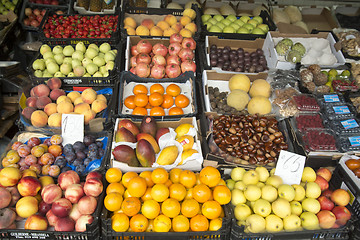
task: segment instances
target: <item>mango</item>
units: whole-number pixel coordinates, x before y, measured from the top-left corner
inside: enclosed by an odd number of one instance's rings
[[[190,135],[184,135],[176,139],[182,146],[183,147],[183,151],[185,151],[191,149],[192,149],[194,142],[194,138]]]
[[[178,148],[175,146],[167,146],[161,151],[156,161],[159,165],[169,165],[173,164],[178,156],[179,152],[178,153]]]
[[[178,126],[175,130],[175,131],[177,134],[176,138],[179,138],[184,135],[188,133],[191,128],[193,128],[193,126],[194,125],[190,124],[185,123],[187,124],[182,124]]]
[[[140,132],[144,133],[148,133],[149,134],[155,138],[156,137],[157,127],[156,121],[154,117],[150,116],[145,116],[142,120],[140,127]]]
[[[132,167],[138,167],[139,165],[139,163],[136,157],[135,150],[129,146],[125,145],[119,145],[113,149],[112,153],[116,161],[122,162],[127,164]]]
[[[157,138],[155,138],[157,142],[158,144],[159,142],[160,137],[164,135],[165,134],[169,133],[170,132],[168,128],[160,128],[157,130],[156,137]]]
[[[138,160],[142,167],[151,167],[152,165],[155,161],[155,152],[153,148],[150,143],[146,140],[145,139],[141,139],[137,142],[136,151],[136,155]]]
[[[122,119],[124,120],[120,120],[118,124],[118,129],[122,127],[126,128],[128,130],[135,136],[140,132],[139,129],[132,121],[127,119]]]
[[[184,151],[183,150],[181,157],[181,163],[180,161],[179,165],[182,165],[186,159],[193,155],[194,153],[198,153],[198,151],[194,149],[189,149]]]
[[[139,133],[136,137],[137,141],[141,140],[139,139],[144,139],[148,141],[152,146],[155,152],[155,154],[156,154],[160,152],[160,149],[155,139],[150,134],[144,133]]]
[[[115,142],[130,142],[134,143],[136,142],[136,138],[135,137],[132,133],[132,132],[127,129],[123,127],[119,128],[121,129],[118,129],[115,135]]]

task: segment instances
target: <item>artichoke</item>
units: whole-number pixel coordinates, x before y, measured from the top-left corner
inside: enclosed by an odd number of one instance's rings
[[[276,46],[275,48],[277,53],[282,56],[285,56],[290,49],[290,46],[287,45],[283,43],[279,42]]]
[[[298,51],[301,55],[301,57],[304,56],[305,52],[306,54],[306,50],[305,48],[302,44],[298,42],[299,43],[295,43],[291,48],[291,50],[293,50]]]
[[[286,45],[290,48],[293,44],[293,41],[292,40],[288,38],[286,38],[282,39],[279,43],[282,43]]]
[[[291,50],[287,55],[286,59],[288,62],[297,63],[301,61],[301,54],[297,51]]]

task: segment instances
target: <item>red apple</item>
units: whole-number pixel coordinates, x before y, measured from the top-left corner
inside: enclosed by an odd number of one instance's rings
[[[71,219],[69,217],[65,217],[63,218],[59,218],[54,227],[55,231],[65,232],[74,231],[75,226],[75,222]]]
[[[44,187],[41,192],[41,196],[44,202],[51,204],[62,197],[62,191],[60,187],[58,185],[54,184],[49,184]]]
[[[51,211],[53,210],[49,210],[46,214],[46,217],[50,226],[55,226],[57,221],[58,221],[59,218]]]
[[[175,33],[171,35],[170,38],[169,42],[172,43],[180,43],[180,45],[183,40],[183,36],[182,35],[178,33]]]
[[[78,174],[74,171],[70,170],[65,172],[64,172],[60,174],[58,178],[58,182],[61,188],[61,189],[65,191],[67,187],[73,184],[79,184],[80,182],[80,178]]]
[[[77,221],[77,219],[78,219],[83,215],[79,212],[78,208],[78,204],[74,204],[71,211],[69,215],[69,217],[75,221]]]
[[[335,206],[333,202],[328,198],[324,196],[320,196],[317,200],[319,201],[321,208],[321,210],[329,210],[331,211],[334,207]]]
[[[179,51],[180,53],[181,47],[180,43],[176,43],[178,42],[174,43],[171,43],[168,48],[169,55],[178,55]]]
[[[92,171],[89,173],[88,174],[85,180],[86,181],[91,178],[96,178],[100,180],[102,180],[103,176],[97,171]]]
[[[103,185],[101,181],[99,179],[95,178],[89,178],[85,183],[84,187],[84,191],[87,196],[91,196],[96,197],[100,195],[102,193],[103,189]]]
[[[332,211],[336,217],[336,223],[341,226],[345,225],[350,218],[351,218],[351,214],[349,210],[346,207],[342,206],[335,206]]]
[[[323,191],[321,195],[322,196],[326,196],[324,197],[330,198],[333,191],[329,189],[328,189],[324,191]]]
[[[140,40],[137,45],[137,52],[140,53],[144,53],[148,54],[152,51],[152,47],[151,43],[147,40]]]
[[[43,201],[42,200],[39,204],[39,206],[38,213],[43,216],[45,216],[49,210],[51,210],[52,205],[47,203]]]
[[[19,192],[21,196],[36,196],[38,192],[41,188],[41,184],[39,180],[37,178],[30,176],[25,176],[27,177],[23,177],[18,183],[17,187]]]
[[[331,200],[337,205],[341,206],[345,206],[349,203],[350,199],[350,195],[349,194],[346,190],[342,189],[336,189],[331,195]]]
[[[196,43],[193,38],[189,37],[191,38],[184,38],[182,42],[182,47],[185,48],[190,48],[191,50],[195,50],[196,48]]]
[[[322,177],[328,182],[329,182],[332,176],[332,174],[330,170],[326,168],[321,168],[317,170],[316,174],[321,176]]]
[[[86,214],[90,214],[94,213],[95,210],[97,205],[97,201],[95,197],[89,196],[85,196],[79,200],[78,204],[78,208],[79,212],[83,215]]]
[[[327,210],[321,210],[321,211],[317,213],[318,221],[319,219],[319,224],[321,228],[326,229],[332,228],[336,221],[336,216],[331,211]]]
[[[168,51],[167,47],[164,45],[160,43],[158,43],[154,45],[152,49],[152,53],[155,55],[160,55],[164,57],[167,55]]]
[[[86,231],[86,226],[87,224],[91,224],[92,223],[94,219],[92,215],[83,215],[76,221],[75,230],[78,232],[82,232]]]
[[[71,203],[68,199],[62,198],[61,198],[57,200],[52,204],[51,212],[52,211],[57,217],[62,218],[67,217],[69,214],[72,208],[72,204]]]
[[[25,223],[25,227],[24,228],[28,230],[40,230],[44,231],[47,230],[48,226],[48,222],[46,218],[46,217],[39,215],[33,215],[29,217],[28,217]]]
[[[320,186],[321,190],[322,191],[323,191],[329,188],[329,185],[327,181],[322,176],[318,175],[316,177],[315,183],[316,183]]]
[[[85,195],[84,193],[83,186],[82,188],[81,184],[73,184],[69,186],[68,186],[64,194],[65,198],[69,200],[72,203],[76,203]]]

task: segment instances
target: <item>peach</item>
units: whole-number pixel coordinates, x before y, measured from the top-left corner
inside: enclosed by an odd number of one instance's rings
[[[89,104],[84,102],[82,103],[78,103],[80,104],[75,105],[74,110],[75,113],[83,114],[86,111],[91,109]],[[94,103],[96,101],[95,99]]]
[[[96,100],[92,103],[91,108],[95,113],[98,113],[107,108],[107,105],[105,101],[100,100]]]
[[[83,215],[79,212],[78,208],[78,204],[74,204],[71,211],[69,215],[69,217],[75,221],[76,221]]]
[[[96,91],[90,88],[88,88],[84,90],[81,94],[82,100],[87,103],[90,104],[96,99],[97,95]]]
[[[107,100],[106,97],[102,94],[98,94],[96,98],[96,100],[101,100],[106,102],[107,104]]]
[[[124,20],[124,26],[127,25],[133,28],[136,28],[137,25],[135,20],[131,17],[126,17]]]
[[[83,113],[84,117],[84,122],[85,124],[89,124],[90,121],[95,118],[96,114],[93,110],[89,109],[91,110],[88,110]]]
[[[165,16],[164,21],[166,21],[170,26],[176,24],[177,20],[175,16],[170,14],[166,15],[168,16]]]
[[[141,22],[141,26],[142,25],[148,28],[149,30],[155,25],[153,20],[151,19],[145,19]]]
[[[43,167],[42,165],[42,170],[41,174],[44,175],[49,175],[49,173],[50,165],[44,165]]]
[[[57,113],[57,104],[55,103],[51,103],[47,104],[44,108],[44,112],[49,116],[54,113]]]
[[[65,198],[69,200],[72,203],[77,203],[84,195],[84,190],[81,184],[73,184],[69,186],[68,186],[64,194]]]
[[[10,187],[16,185],[21,178],[21,173],[19,169],[12,167],[6,167],[2,169],[0,173],[0,182],[1,186],[6,187]]]
[[[84,185],[84,191],[87,196],[91,196],[96,197],[100,195],[102,193],[103,189],[103,185],[101,181],[97,178],[91,178],[87,180]]]
[[[73,104],[69,102],[65,101],[60,102],[57,106],[57,109],[58,113],[65,114],[67,114],[73,112],[74,108]]]
[[[45,96],[41,96],[43,97],[39,97],[36,102],[36,107],[39,109],[44,109],[44,107],[48,104],[52,102],[52,101],[49,97]]]
[[[4,209],[0,209],[0,229],[5,229],[9,227],[9,226],[13,224],[16,218],[16,215],[14,211],[9,208],[2,208]]]
[[[45,216],[48,211],[51,210],[51,204],[46,203],[43,201],[42,200],[39,204],[39,211],[38,209],[39,214],[42,214],[40,215]]]
[[[27,107],[22,110],[22,114],[25,118],[30,120],[31,118],[32,113],[35,111],[36,111],[36,109],[32,107]]]
[[[79,184],[80,182],[80,178],[78,174],[74,171],[70,170],[65,172],[64,172],[59,175],[58,182],[61,188],[61,189],[65,191],[67,188],[69,186],[73,184]]]
[[[148,36],[150,32],[148,28],[146,26],[140,25],[135,29],[136,36],[137,35],[144,36]]]
[[[36,108],[37,97],[30,97],[26,99],[26,105],[27,107],[31,107]]]
[[[62,153],[62,147],[59,145],[51,145],[50,147],[49,145],[48,152],[51,154],[55,157],[60,156]]]
[[[163,21],[159,21],[156,26],[159,27],[162,31],[166,31],[164,30],[170,27],[169,23],[166,23],[168,22],[161,20]]]
[[[32,148],[32,147],[37,146],[41,144],[41,140],[37,137],[32,137],[28,140],[27,144],[28,146]]]
[[[175,29],[176,34],[177,33],[181,32],[179,31],[182,30],[183,26],[182,27],[181,23],[178,22],[171,26],[171,27],[174,31]]]
[[[54,77],[52,78],[50,78],[47,82],[47,84],[51,90],[62,88],[61,87],[62,84],[61,79]]]
[[[19,141],[17,141],[13,143],[11,147],[11,149],[17,151],[18,147],[22,145],[23,143]]]
[[[6,157],[9,163],[11,164],[19,162],[20,158],[19,153],[17,151],[11,150],[7,153]],[[23,153],[25,152],[25,149],[24,151],[20,151],[23,150],[22,148],[21,150],[17,150]],[[29,149],[26,149],[26,154],[27,153],[29,153]],[[26,155],[24,156],[22,153],[22,156],[20,157],[25,157]],[[26,147],[29,148],[27,145]],[[23,147],[25,148],[25,146]]]
[[[34,164],[29,167],[29,169],[30,169],[36,172],[38,176],[39,174],[40,176],[41,170],[41,166],[37,163],[38,164]]]
[[[89,173],[86,177],[85,181],[86,181],[91,178],[96,178],[100,180],[100,181],[102,180],[102,176],[101,173],[100,173],[97,171],[93,171]]]
[[[43,188],[48,185],[53,184],[54,184],[54,181],[52,177],[48,176],[43,176],[39,178],[39,180],[41,184],[42,188]]]
[[[127,25],[126,26],[125,24],[124,29],[126,29],[128,35],[136,35],[136,33],[135,28],[133,28]]]
[[[75,99],[79,98],[80,96],[81,98],[81,94],[79,92],[75,91],[72,91],[67,94],[68,99],[69,97],[74,104]]]
[[[0,209],[3,208],[7,207],[11,203],[12,197],[10,191],[3,187],[0,187]]]
[[[182,26],[186,26],[188,24],[192,22],[190,21],[192,21],[190,17],[186,16],[183,16],[181,17],[179,22],[180,22]]]
[[[17,149],[17,153],[19,157],[25,157],[31,153],[31,147],[25,144],[20,145]],[[10,151],[14,151],[15,150],[10,150],[7,154],[7,158],[8,156],[8,155],[10,152]]]
[[[27,196],[22,198],[16,203],[16,211],[17,215],[23,218],[25,218],[29,217],[34,214],[38,212],[38,201],[35,197],[31,196]]]
[[[47,230],[48,226],[48,224],[47,220],[44,216],[38,215],[33,215],[28,218],[27,219],[25,223],[25,227],[24,228],[28,230],[43,230],[43,231]]]
[[[86,226],[87,224],[91,224],[92,223],[94,219],[93,216],[89,215],[82,215],[76,222],[75,226],[75,230],[78,232],[82,232],[86,231]]]
[[[67,95],[66,94],[64,90],[60,89],[55,89],[51,91],[50,94],[50,98],[54,101],[56,101],[58,97],[63,96]]]
[[[14,207],[19,199],[21,198],[21,196],[17,189],[18,188],[14,186],[12,187],[7,187],[6,189],[10,192],[11,196],[11,200],[9,205],[10,207]]]
[[[49,172],[48,174],[53,177],[56,177],[60,174],[61,170],[59,166],[57,165],[54,165],[50,166]]]
[[[79,97],[74,100],[74,104],[76,107],[76,105],[84,102],[82,98],[80,97]]]
[[[46,217],[50,226],[55,226],[55,225],[57,222],[59,218],[50,210],[46,213]]]
[[[49,96],[50,90],[48,86],[44,84],[39,84],[41,85],[38,85],[33,88],[34,92],[34,93],[37,97],[48,96]]]
[[[48,125],[51,127],[61,127],[62,117],[62,113],[54,113],[50,115],[48,119]]]
[[[85,196],[81,198],[78,203],[79,212],[83,215],[86,214],[90,214],[94,213],[95,210],[97,205],[97,201],[95,197],[89,196]]]
[[[23,171],[22,172],[22,178],[29,176],[36,178],[37,178],[37,175],[33,170],[27,169]],[[19,181],[18,185],[20,183]]]
[[[45,127],[47,124],[48,120],[48,116],[45,112],[40,110],[37,110],[33,112],[31,116],[31,124],[35,127],[40,127],[38,128]]]
[[[195,35],[196,30],[197,32],[197,27],[195,23],[193,23],[193,22],[188,24],[184,27],[187,29],[191,31],[193,35],[194,33]]]
[[[45,151],[44,147],[40,146],[34,146],[31,150],[31,154],[35,157],[41,157],[45,152]],[[32,164],[27,164],[30,165]]]
[[[56,223],[54,227],[55,231],[65,232],[74,231],[75,227],[75,222],[71,219],[68,217],[64,217],[66,218],[59,218]]]
[[[71,99],[68,97],[64,95],[63,95],[59,97],[58,97],[56,101],[57,105],[58,104],[64,101],[71,103],[72,103]]]
[[[150,36],[163,36],[163,31],[160,27],[156,26],[153,26],[150,30]]]
[[[38,192],[41,188],[41,184],[39,180],[36,178],[32,176],[25,176],[27,177],[23,177],[18,183],[17,187],[19,192],[21,196],[36,196]]]
[[[55,159],[55,157],[50,153],[44,153],[40,158],[38,161],[39,164],[42,165],[46,165],[50,164],[50,165],[54,163]]]
[[[51,204],[62,197],[62,191],[60,187],[58,185],[54,184],[49,184],[44,187],[43,188],[41,192],[41,196],[44,202]]]
[[[177,32],[172,28],[170,27],[166,29],[165,29],[163,33],[163,36],[169,37]]]
[[[189,29],[185,28],[184,28],[180,31],[180,35],[184,37],[184,38],[188,38],[192,37],[192,33],[193,34]]]
[[[72,204],[71,203],[68,199],[64,198],[60,198],[52,203],[51,211],[58,217],[63,218],[68,216],[72,208]]]

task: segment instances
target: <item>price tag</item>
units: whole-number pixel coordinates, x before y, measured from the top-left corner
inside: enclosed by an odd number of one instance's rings
[[[64,147],[67,143],[73,144],[77,141],[83,141],[84,135],[84,115],[80,114],[62,114],[62,129],[63,145]]]
[[[303,171],[306,158],[305,156],[300,155],[283,150],[281,150],[280,153],[277,163],[275,173],[275,175],[279,176],[283,179],[283,183],[286,184],[292,185],[293,184],[300,184]]]

